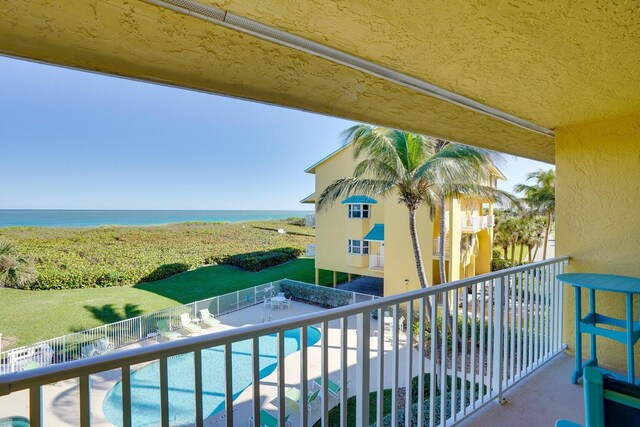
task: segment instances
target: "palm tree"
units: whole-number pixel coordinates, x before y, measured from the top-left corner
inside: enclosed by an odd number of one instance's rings
[[[339,179],[331,183],[318,198],[318,209],[326,208],[339,198],[354,194],[373,196],[382,193],[395,194],[399,202],[407,207],[409,218],[409,229],[419,281],[422,288],[428,287],[416,225],[416,211],[421,206],[427,206],[433,218],[437,207],[441,208],[440,242],[444,246],[444,231],[442,208],[447,197],[475,197],[493,201],[503,197],[503,193],[482,183],[490,181],[492,162],[495,155],[485,150],[402,131],[366,125],[356,125],[343,132],[345,145],[354,144],[354,158],[358,159],[363,153],[365,158],[356,165],[353,176]],[[441,276],[444,271],[444,250],[440,250]]]
[[[546,259],[548,241],[551,227],[555,213],[555,172],[553,169],[545,170],[540,170],[529,173],[525,181],[536,180],[534,185],[519,184],[514,187],[514,191],[518,193],[524,193],[524,199],[528,206],[537,214],[546,216],[546,229],[544,238],[543,255],[543,259]]]
[[[13,287],[22,288],[37,278],[37,274],[30,259],[19,254],[14,244],[5,240],[0,240],[0,287]]]
[[[528,262],[532,262],[535,258],[538,248],[543,242],[542,236],[545,228],[545,220],[538,216],[527,216],[528,226],[527,224],[526,233],[522,240],[522,245],[528,247]]]

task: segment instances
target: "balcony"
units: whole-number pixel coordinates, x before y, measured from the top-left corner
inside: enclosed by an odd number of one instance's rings
[[[229,314],[234,320],[224,320],[228,327],[219,332],[184,338],[176,341],[140,346],[100,356],[0,376],[0,415],[27,409],[33,427],[54,416],[68,420],[67,425],[101,424],[102,401],[111,384],[120,379],[122,386],[122,405],[118,409],[124,425],[129,425],[139,407],[136,403],[138,389],[132,386],[132,371],[151,362],[159,365],[158,413],[164,427],[176,421],[175,391],[171,388],[170,359],[179,355],[193,359],[194,400],[187,421],[196,425],[245,425],[249,417],[258,417],[264,409],[279,419],[282,426],[287,415],[293,425],[309,425],[318,420],[328,425],[330,408],[355,395],[357,426],[367,426],[384,418],[383,407],[369,396],[369,392],[392,389],[392,408],[399,408],[386,415],[394,424],[398,417],[411,416],[412,401],[400,401],[395,389],[410,388],[403,396],[411,397],[410,389],[417,386],[418,400],[413,406],[421,419],[446,420],[447,424],[473,420],[490,410],[491,425],[500,425],[500,414],[518,406],[535,409],[535,416],[548,411],[548,397],[532,391],[530,384],[544,384],[534,372],[559,372],[569,385],[570,371],[566,358],[556,359],[564,348],[562,341],[562,287],[554,278],[565,269],[566,256],[435,287],[328,310],[311,307],[295,316],[260,324],[245,325],[252,317],[247,310],[260,310],[260,304]],[[219,349],[225,362],[217,369],[224,378],[223,409],[217,413],[205,405],[203,378],[212,374],[212,368],[204,363],[203,353],[212,348]],[[250,342],[247,358],[250,383],[239,395],[232,387],[237,371],[235,344]],[[286,355],[284,349],[287,330],[299,333],[302,342],[308,342],[308,326],[315,326],[321,334],[317,343]],[[260,354],[261,337],[275,339],[279,350],[273,360],[273,373],[261,377]],[[320,387],[318,404],[309,406],[306,398],[316,382],[349,385],[338,390]],[[559,398],[554,407],[562,412],[556,416],[581,420],[581,407],[572,414]],[[299,388],[301,399],[297,406],[289,404],[286,396],[291,388]],[[462,331],[459,335],[448,333],[448,323],[437,320],[452,315],[453,329]],[[511,396],[514,400],[505,408],[493,406],[492,402]],[[524,396],[528,394],[539,397],[541,404],[537,409]],[[340,405],[342,425],[346,425],[348,405]],[[442,340],[415,332],[437,331]],[[451,309],[437,301],[460,301]],[[374,419],[369,418],[369,406],[377,407]],[[412,319],[412,327],[403,326],[403,319]],[[447,376],[459,378],[448,385]],[[435,354],[447,363],[436,363]]]
[[[370,254],[369,257],[369,269],[376,270],[384,270],[384,255],[378,255]]]
[[[433,244],[433,256],[435,257],[439,257],[441,252],[440,251],[440,237],[434,239]],[[446,259],[450,256],[450,243],[449,239],[445,238],[444,249],[444,253]]]
[[[483,216],[469,216],[463,217],[461,221],[462,223],[461,227],[463,233],[476,233],[490,227],[494,226],[494,215],[485,215]]]
[[[305,216],[305,225],[309,227],[315,227],[316,217],[315,219],[315,214],[310,214]]]

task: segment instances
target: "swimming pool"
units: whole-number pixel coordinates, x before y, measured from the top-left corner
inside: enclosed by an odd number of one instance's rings
[[[168,359],[169,411],[171,421],[179,423],[195,423],[194,370],[193,353],[182,354]],[[160,425],[160,415],[159,362],[153,362],[131,373],[132,424],[136,426]],[[203,382],[203,406],[205,417],[212,415],[224,408],[225,377],[224,372],[224,348],[220,346],[202,350]],[[252,348],[251,339],[232,344],[232,386],[234,399],[252,384]],[[260,378],[266,377],[275,370],[277,362],[277,338],[275,334],[259,338],[259,356]],[[122,426],[122,387],[119,381],[108,392],[103,403],[103,411],[108,421],[117,426]],[[300,350],[300,329],[295,329],[284,332],[284,342],[285,356]],[[317,328],[308,327],[307,346],[312,346],[320,340],[321,333]]]

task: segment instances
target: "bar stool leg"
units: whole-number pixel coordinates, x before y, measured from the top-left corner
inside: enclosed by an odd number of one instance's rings
[[[597,335],[592,333],[590,336],[590,350],[591,354],[590,355],[589,365],[598,367],[597,352],[596,343]],[[596,309],[596,301],[595,290],[589,288],[589,293],[590,303],[589,301],[590,309],[590,313],[593,318],[595,323]]]
[[[627,354],[628,376],[628,382],[633,384],[635,381],[634,358],[634,351],[633,332],[634,328],[633,321],[633,294],[626,294],[626,322],[627,344]]]
[[[575,365],[575,369],[572,375],[572,383],[576,385],[578,380],[582,374],[582,338],[580,330],[581,314],[581,290],[578,286],[574,286],[575,304],[575,359],[576,357]]]

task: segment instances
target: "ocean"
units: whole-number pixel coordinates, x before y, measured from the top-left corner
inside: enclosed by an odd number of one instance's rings
[[[196,221],[201,222],[232,222],[285,219],[291,217],[303,217],[314,212],[308,211],[224,210],[88,210],[14,210],[0,209],[0,227],[27,226],[56,227],[93,227],[109,225],[134,226],[144,226]]]

